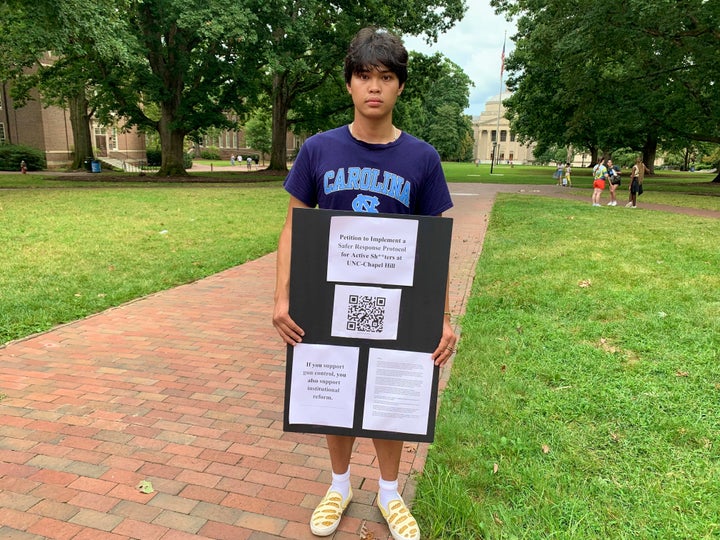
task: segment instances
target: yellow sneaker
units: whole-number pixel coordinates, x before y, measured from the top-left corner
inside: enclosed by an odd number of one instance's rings
[[[329,488],[326,494],[315,509],[312,515],[310,523],[312,533],[317,536],[329,536],[338,528],[343,513],[353,497],[352,489],[349,490],[348,497],[343,501],[342,495],[336,491],[331,491]]]
[[[420,540],[420,532],[416,521],[402,499],[395,499],[389,502],[387,510],[384,508],[378,498],[378,506],[389,527],[392,536],[394,540]]]

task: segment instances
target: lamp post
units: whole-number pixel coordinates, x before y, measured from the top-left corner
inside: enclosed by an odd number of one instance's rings
[[[497,140],[493,141],[493,148],[491,156],[490,174],[493,174],[493,168],[495,160],[497,145]]]

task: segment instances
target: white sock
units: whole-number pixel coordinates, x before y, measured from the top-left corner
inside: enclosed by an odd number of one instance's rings
[[[350,488],[350,468],[346,472],[342,474],[337,474],[332,471],[332,480],[331,489],[341,494],[344,501],[348,497]]]
[[[379,500],[383,508],[387,509],[389,504],[392,500],[401,499],[398,490],[398,481],[387,481],[381,478],[379,480]]]

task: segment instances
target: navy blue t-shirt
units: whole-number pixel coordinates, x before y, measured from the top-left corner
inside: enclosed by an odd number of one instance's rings
[[[386,144],[371,144],[360,141],[352,137],[347,125],[309,137],[303,145],[283,185],[289,193],[310,207],[361,212],[424,215],[439,215],[453,206],[438,153],[432,146],[404,132],[393,142]]]

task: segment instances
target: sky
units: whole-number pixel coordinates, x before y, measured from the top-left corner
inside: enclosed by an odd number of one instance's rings
[[[507,22],[504,17],[496,15],[488,0],[466,0],[468,8],[464,18],[451,29],[439,37],[437,43],[430,46],[420,38],[408,36],[404,37],[403,41],[407,49],[429,55],[439,52],[462,68],[476,86],[471,87],[470,106],[465,112],[473,116],[480,115],[487,99],[500,93],[500,69],[504,35],[507,30],[505,49],[506,55],[514,48],[510,38],[515,32],[514,22]]]

